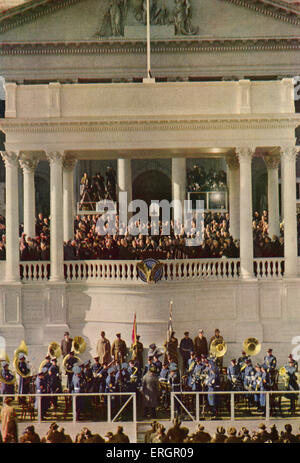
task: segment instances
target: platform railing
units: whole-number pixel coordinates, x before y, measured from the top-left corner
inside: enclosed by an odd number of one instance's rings
[[[282,403],[282,398],[293,397],[296,403],[299,402],[299,391],[216,391],[194,392],[190,391],[170,392],[170,420],[174,419],[176,411],[180,414],[184,413],[187,421],[200,421],[206,418],[205,415],[206,401],[208,396],[212,397],[216,400],[227,398],[228,410],[228,420],[233,421],[237,419],[248,420],[253,420],[254,417],[252,413],[253,404],[248,403],[244,411],[243,416],[238,416],[238,401],[245,399],[249,400],[254,399],[255,395],[260,397],[265,395],[265,413],[257,416],[257,419],[265,421],[272,419],[285,419],[289,418],[288,414],[284,409]],[[186,398],[192,398],[193,410],[188,406]],[[300,411],[299,406],[295,405],[295,410],[300,416]]]
[[[159,261],[163,264],[161,281],[178,281],[216,280],[231,281],[239,279],[240,273],[240,258],[205,259],[199,258],[197,259],[168,259]],[[141,281],[138,275],[137,263],[141,260],[72,260],[64,262],[64,279],[69,283],[87,282],[122,283],[140,283]],[[259,280],[275,280],[282,279],[284,272],[284,258],[281,257],[277,258],[253,258],[253,272],[255,277]],[[50,277],[50,261],[20,261],[20,278],[23,283],[46,282]],[[5,261],[0,262],[0,275],[4,280],[5,270]]]
[[[136,393],[129,392],[123,393],[114,392],[112,393],[50,393],[36,394],[38,393],[20,394],[0,394],[0,398],[12,397],[16,402],[20,399],[23,400],[24,405],[21,404],[14,407],[19,407],[21,415],[17,417],[19,422],[26,421],[26,415],[32,421],[39,423],[47,420],[42,420],[42,400],[48,400],[55,397],[64,399],[66,409],[72,416],[72,420],[75,424],[78,420],[77,419],[78,398],[80,400],[87,398],[94,399],[92,398],[104,399],[104,407],[106,411],[106,420],[100,420],[111,423],[116,421],[120,421],[121,414],[128,406],[132,404],[132,413],[127,414],[126,421],[131,422],[137,422],[137,412]],[[31,406],[31,414],[29,413],[22,416],[24,410],[27,412],[26,404]],[[62,413],[59,421],[71,421],[66,418],[66,413]],[[118,397],[120,400],[120,404],[114,407],[112,401],[117,400]],[[55,409],[51,408],[50,411],[52,415],[56,413]],[[37,397],[37,404],[35,402]]]

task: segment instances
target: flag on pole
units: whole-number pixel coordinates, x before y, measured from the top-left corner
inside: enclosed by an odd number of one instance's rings
[[[136,313],[134,313],[134,318],[132,332],[132,343],[134,347],[137,343],[137,332],[136,317]]]
[[[172,320],[172,319],[173,301],[170,301],[169,317],[167,331],[167,342],[169,342],[173,331]]]

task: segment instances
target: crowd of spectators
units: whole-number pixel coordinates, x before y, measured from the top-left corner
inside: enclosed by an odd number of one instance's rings
[[[116,173],[112,167],[108,166],[106,172],[106,178],[99,172],[94,175],[90,179],[86,172],[81,179],[80,184],[80,210],[95,210],[95,203],[101,200],[107,199],[109,200],[116,201],[117,198],[116,193],[116,186],[117,182]]]
[[[194,165],[193,168],[187,170],[187,192],[212,191],[223,191],[227,189],[226,176],[226,171],[222,170],[217,171],[211,168],[207,173],[202,166]]]
[[[173,221],[167,222],[158,222],[156,229],[151,229],[151,224],[136,222],[126,226],[118,221],[118,216],[116,216],[116,233],[99,234],[97,223],[100,215],[77,215],[74,222],[74,239],[64,243],[64,260],[104,259],[139,260],[151,257],[159,259],[208,258],[220,258],[224,257],[233,258],[239,257],[239,241],[231,237],[229,227],[230,217],[228,213],[217,213],[209,212],[204,214],[202,237],[196,229],[193,221],[188,234],[183,227],[174,227]],[[26,237],[20,228],[20,257],[22,261],[50,260],[50,220],[39,213],[36,222],[36,237]],[[261,214],[254,212],[253,223],[254,257],[282,257],[284,252],[283,227],[279,237],[268,235],[268,228],[267,211]],[[0,260],[5,260],[6,256],[5,245],[6,241],[5,232],[5,219],[0,215]],[[197,245],[189,246],[186,240],[195,236],[199,238]],[[164,233],[165,228],[169,228],[169,233]],[[133,232],[133,228],[137,229],[139,233]]]

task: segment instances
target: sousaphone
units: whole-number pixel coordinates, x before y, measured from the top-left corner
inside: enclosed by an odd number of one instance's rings
[[[261,343],[255,338],[246,338],[243,344],[243,348],[247,355],[252,356],[256,355],[260,352],[261,348]]]
[[[17,374],[23,378],[30,378],[32,375],[33,374],[29,371],[26,375],[21,372],[18,367],[19,359],[19,354],[23,352],[24,356],[28,356],[28,349],[26,344],[24,340],[22,340],[18,348],[15,350],[14,355],[13,365],[15,370]]]
[[[16,377],[15,373],[13,373],[13,377],[11,380],[7,380],[3,378],[2,373],[2,366],[0,366],[0,382],[5,383],[3,384],[11,385],[15,383],[16,381]],[[5,362],[9,364],[10,362],[8,355],[5,351],[1,350],[0,353],[0,363]]]
[[[59,358],[61,355],[62,354],[60,345],[56,342],[51,342],[48,347],[47,356],[49,355],[51,358],[56,357],[54,358]],[[39,369],[40,373],[48,361],[46,358],[41,362]]]
[[[222,357],[226,354],[227,350],[227,343],[226,345],[225,341],[221,341],[217,339],[215,339],[211,344],[210,349],[210,353],[216,357],[218,357],[216,358]]]
[[[81,336],[75,336],[72,343],[71,351],[74,351],[75,354],[79,354],[84,352],[86,348],[86,344],[84,340]],[[65,370],[66,373],[73,373],[73,372],[72,368],[71,370],[67,369],[66,365],[70,357],[70,354],[68,354],[64,357],[62,366]],[[81,363],[81,358],[75,355],[74,354],[74,358],[77,359],[77,363]]]

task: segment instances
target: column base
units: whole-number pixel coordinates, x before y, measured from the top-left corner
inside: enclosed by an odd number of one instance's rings
[[[152,84],[156,83],[156,82],[155,78],[150,78],[146,77],[148,78],[143,78],[143,83],[148,84]]]

